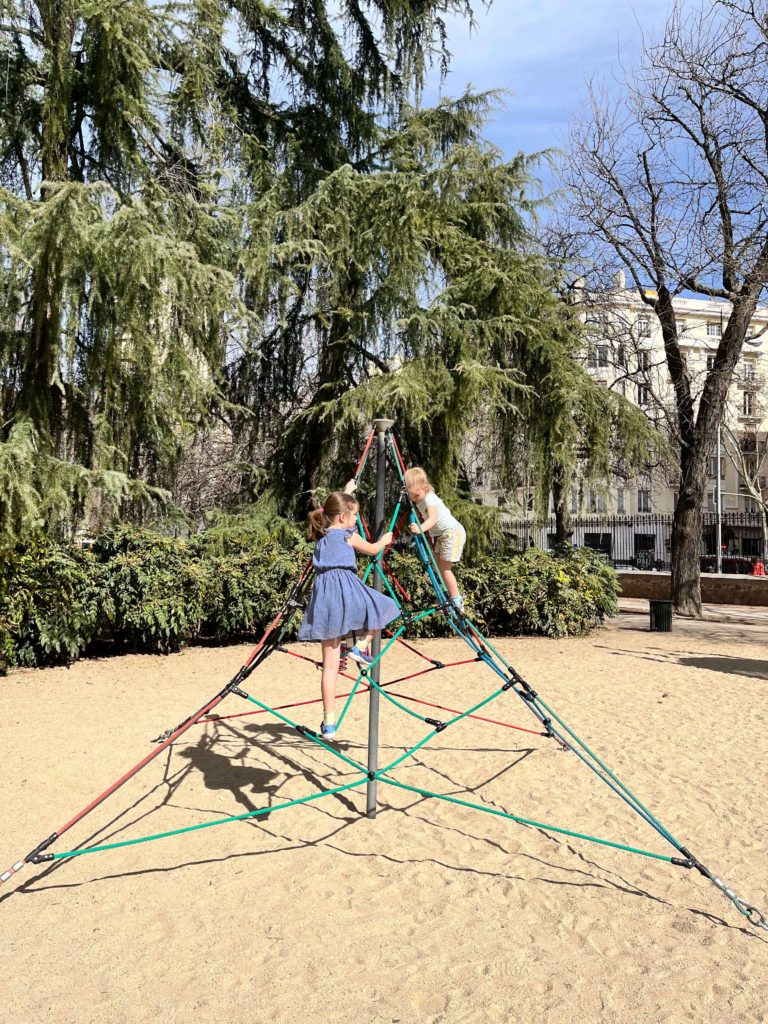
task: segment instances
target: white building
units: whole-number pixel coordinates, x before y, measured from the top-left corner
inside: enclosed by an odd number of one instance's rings
[[[600,383],[623,394],[646,412],[656,425],[674,442],[676,415],[659,321],[636,291],[619,288],[586,314],[588,345],[584,359],[589,373]],[[756,311],[729,393],[729,399],[721,433],[720,492],[723,512],[758,512],[759,503],[753,489],[757,485],[760,495],[768,497],[768,468],[756,465],[768,427],[768,308]],[[674,301],[680,347],[685,360],[695,402],[699,399],[706,374],[711,368],[731,308],[724,302],[704,299],[679,298]],[[674,479],[666,480],[661,472],[647,479],[613,480],[605,491],[594,493],[573,488],[572,509],[580,513],[606,512],[612,514],[672,513],[676,502]],[[712,453],[705,511],[717,511],[717,455]],[[750,459],[749,446],[757,449]]]
[[[768,499],[768,308],[756,311],[731,387],[722,429],[719,467],[716,452],[711,454],[704,512],[716,513],[719,496],[722,513],[740,513],[744,526],[737,535],[726,529],[722,537],[724,553],[746,559],[766,554],[764,516],[759,512]],[[582,361],[597,383],[620,393],[642,409],[674,446],[676,415],[660,326],[652,310],[642,300],[638,292],[624,286],[623,274],[617,276],[617,288],[599,295],[582,293],[587,338]],[[676,504],[675,467],[658,467],[646,477],[626,480],[618,474],[598,487],[586,484],[576,474],[571,491],[570,510],[576,521],[573,542],[605,550],[616,561],[643,567],[669,565],[671,541],[671,515]],[[679,340],[696,404],[731,310],[726,302],[696,298],[679,298],[674,301]],[[510,494],[495,488],[493,476],[477,461],[472,466],[475,501],[509,508],[511,520],[529,519],[533,508],[533,481]],[[531,541],[543,547],[551,546],[551,527],[532,526],[518,541],[524,547]],[[707,522],[701,552],[712,555],[715,550],[715,529]],[[599,524],[599,518],[611,517],[611,523]]]

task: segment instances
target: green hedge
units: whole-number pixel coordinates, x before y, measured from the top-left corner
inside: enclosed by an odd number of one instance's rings
[[[466,604],[466,611],[481,631],[490,635],[539,635],[553,638],[584,635],[618,610],[617,598],[620,589],[615,571],[604,558],[590,549],[566,548],[556,554],[529,547],[524,553],[499,556],[485,556],[461,566],[456,573]],[[391,561],[393,570],[416,607],[426,607],[432,601],[433,593],[418,560],[411,555],[394,555]],[[431,617],[413,627],[422,636],[454,635],[441,617]]]
[[[267,535],[240,535],[228,543],[209,543],[203,535],[186,541],[146,532],[124,529],[101,537],[92,551],[48,543],[0,553],[0,665],[35,666],[69,663],[105,642],[118,651],[169,652],[191,641],[225,642],[257,636],[276,612],[309,554],[301,543],[288,550],[283,540]],[[459,573],[469,615],[489,634],[533,634],[554,637],[584,634],[616,611],[618,583],[613,569],[589,549],[567,550],[557,556],[531,548],[523,554],[485,557],[461,567]],[[394,553],[390,562],[417,609],[429,606],[434,596],[414,554]],[[441,616],[434,616],[417,625],[415,636],[452,635]]]

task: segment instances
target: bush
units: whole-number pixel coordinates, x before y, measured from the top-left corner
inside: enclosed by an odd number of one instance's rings
[[[458,576],[467,612],[481,631],[493,635],[540,635],[554,638],[583,635],[617,612],[618,578],[612,567],[602,556],[588,548],[568,548],[554,554],[533,547],[520,554],[482,557],[459,569]],[[416,557],[409,554],[392,556],[391,565],[416,607],[425,608],[434,602],[433,592]],[[454,635],[442,617],[434,615],[413,626],[413,634],[423,636],[441,636]]]
[[[0,553],[0,646],[5,664],[28,666],[67,663],[77,658],[88,648],[112,610],[107,575],[103,566],[91,555],[78,549],[51,544],[36,544],[25,549]]]
[[[114,650],[168,652],[196,640],[222,643],[258,635],[275,615],[308,558],[306,546],[299,540],[291,551],[281,539],[262,531],[228,537],[179,539],[122,527],[101,537],[90,552],[51,543],[8,552],[0,560],[0,656],[10,665],[65,664],[83,655],[98,641],[110,641]],[[514,556],[485,556],[459,570],[468,613],[488,635],[525,633],[554,637],[582,635],[616,611],[618,587],[615,571],[598,555],[588,549],[568,549],[556,555],[535,549]],[[434,594],[415,554],[393,552],[390,564],[418,610],[434,604]],[[452,636],[444,617],[434,615],[413,626],[412,636]]]

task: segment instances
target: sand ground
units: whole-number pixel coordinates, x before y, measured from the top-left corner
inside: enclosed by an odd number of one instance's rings
[[[701,876],[672,865],[543,831],[380,784],[377,820],[363,817],[364,788],[254,819],[24,870],[0,889],[0,917],[4,970],[0,1021],[141,1024],[151,1021],[233,1024],[313,1021],[392,1024],[487,1022],[653,1024],[764,1022],[768,1017],[768,933],[755,931]],[[508,639],[496,644],[546,700],[678,838],[749,901],[768,911],[766,783],[768,776],[768,632],[760,616],[735,621],[676,624],[672,634],[650,634],[644,614],[624,614],[586,640]],[[171,657],[131,656],[78,663],[70,669],[16,672],[3,682],[0,754],[3,782],[0,871],[26,853],[150,750],[152,738],[199,706],[232,676],[251,648],[193,649]],[[55,845],[61,850],[147,835],[279,803],[353,780],[355,773],[279,721],[255,714],[196,726]],[[570,754],[540,736],[467,719],[440,734],[395,772],[400,781],[659,853],[675,852]],[[481,665],[442,669],[393,689],[457,708],[467,707],[495,689],[495,676]],[[249,691],[272,705],[319,696],[319,674],[308,663],[277,653],[247,681]],[[393,760],[425,734],[425,725],[386,703],[381,714],[381,759]],[[365,759],[367,696],[353,703],[339,747],[352,759]],[[508,692],[484,712],[494,719],[535,728],[523,702]],[[386,662],[385,681],[423,667],[414,654],[401,649]],[[467,656],[460,641],[431,641],[418,648],[446,662]],[[316,705],[294,711],[298,722],[318,727]],[[219,713],[237,715],[250,707],[230,696]]]

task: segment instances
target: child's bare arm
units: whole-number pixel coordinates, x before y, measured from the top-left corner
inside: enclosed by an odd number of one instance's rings
[[[437,514],[430,513],[423,521],[420,528],[418,524],[410,524],[410,531],[417,535],[420,531],[425,533],[436,525],[437,519]]]
[[[359,534],[352,534],[348,541],[355,550],[367,555],[373,556],[378,554],[386,548],[391,542],[394,535],[390,532],[383,535],[377,542],[370,542],[366,540]]]

